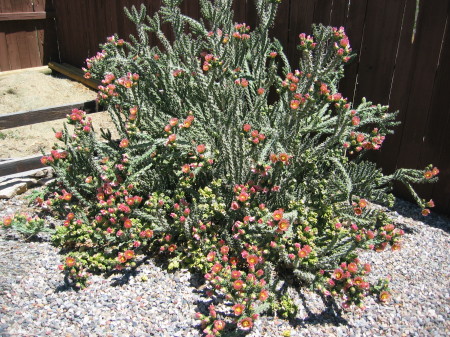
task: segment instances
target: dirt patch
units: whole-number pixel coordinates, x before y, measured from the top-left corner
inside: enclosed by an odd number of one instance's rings
[[[92,100],[96,98],[96,92],[79,83],[58,75],[47,74],[36,71],[27,71],[27,72],[11,74],[6,76],[0,76],[0,114],[24,111]],[[40,150],[49,151],[55,142],[53,129],[61,130],[65,119],[52,121],[14,128],[0,131],[0,158],[14,158],[27,156],[40,153]],[[112,121],[106,112],[91,114],[93,125],[96,130],[100,128],[114,128]]]

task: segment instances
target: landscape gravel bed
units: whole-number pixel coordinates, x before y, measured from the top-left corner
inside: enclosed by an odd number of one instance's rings
[[[112,275],[108,277],[93,276],[89,287],[81,291],[75,291],[65,285],[63,275],[56,269],[60,261],[60,254],[45,237],[39,242],[27,242],[1,233],[0,238],[0,336],[201,336],[201,331],[193,314],[207,304],[198,288],[202,283],[202,277],[184,270],[169,272],[155,260],[145,258],[134,273]],[[398,200],[392,212],[396,223],[406,231],[401,251],[361,252],[361,260],[372,264],[372,280],[381,277],[391,277],[392,300],[387,304],[381,304],[369,297],[366,302],[367,308],[363,310],[339,311],[334,305],[324,304],[321,297],[306,289],[295,296],[299,311],[297,316],[292,322],[274,317],[263,317],[255,323],[255,327],[248,337],[269,336],[450,336],[450,219],[433,213],[425,218],[420,215],[420,210],[408,202]],[[0,217],[24,209],[27,201],[21,196],[13,199],[0,201]]]

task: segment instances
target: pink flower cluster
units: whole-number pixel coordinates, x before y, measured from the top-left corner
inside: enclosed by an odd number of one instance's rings
[[[334,48],[336,51],[337,55],[338,55],[342,58],[343,62],[348,62],[350,58],[349,54],[353,51],[350,47],[349,40],[347,36],[343,27],[338,28],[334,27],[333,28],[333,37],[336,42],[334,44]]]
[[[250,27],[248,26],[244,23],[240,23],[235,25],[235,29],[236,31],[232,34],[233,38],[237,39],[238,40],[248,40],[250,37],[249,30],[250,32]]]

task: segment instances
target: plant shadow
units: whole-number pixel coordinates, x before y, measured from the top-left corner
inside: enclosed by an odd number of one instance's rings
[[[295,328],[306,328],[311,325],[320,325],[325,322],[333,324],[334,326],[345,325],[350,326],[350,323],[346,319],[342,317],[342,311],[336,302],[334,298],[328,297],[321,295],[321,298],[325,306],[324,310],[317,314],[312,312],[309,306],[308,306],[306,297],[299,291],[299,296],[302,302],[303,307],[307,313],[307,317],[302,319],[297,317],[289,321],[291,325]]]
[[[437,213],[432,211],[430,215],[426,216],[422,216],[420,207],[412,203],[396,197],[395,204],[390,210],[405,218],[411,219],[414,221],[421,222],[431,227],[441,229],[450,234],[450,219],[444,215]],[[404,228],[405,232],[414,231],[410,226]]]

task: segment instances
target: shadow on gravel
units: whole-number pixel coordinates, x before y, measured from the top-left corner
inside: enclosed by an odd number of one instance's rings
[[[421,215],[421,209],[416,205],[402,199],[396,198],[394,206],[390,209],[396,212],[400,215],[406,218],[409,218],[415,221],[421,222],[431,227],[441,229],[450,234],[450,218],[432,211],[430,215],[426,216]]]
[[[134,277],[139,274],[138,268],[147,261],[151,257],[147,256],[145,256],[140,260],[138,261],[134,267],[129,270],[123,271],[124,272],[117,271],[107,274],[105,274],[105,278],[116,273],[120,273],[120,275],[116,275],[118,276],[112,278],[112,281],[111,286],[115,287],[118,286],[122,286],[128,283],[132,275]]]
[[[316,314],[311,311],[308,306],[307,301],[304,295],[299,292],[299,296],[302,301],[303,306],[309,317],[302,319],[297,318],[290,320],[290,324],[295,328],[299,327],[306,328],[310,325],[320,325],[325,323],[329,323],[337,326],[341,325],[345,325],[350,326],[349,322],[341,316],[342,311],[339,307],[336,302],[333,298],[328,298],[321,296],[322,299],[326,307],[320,314]]]

